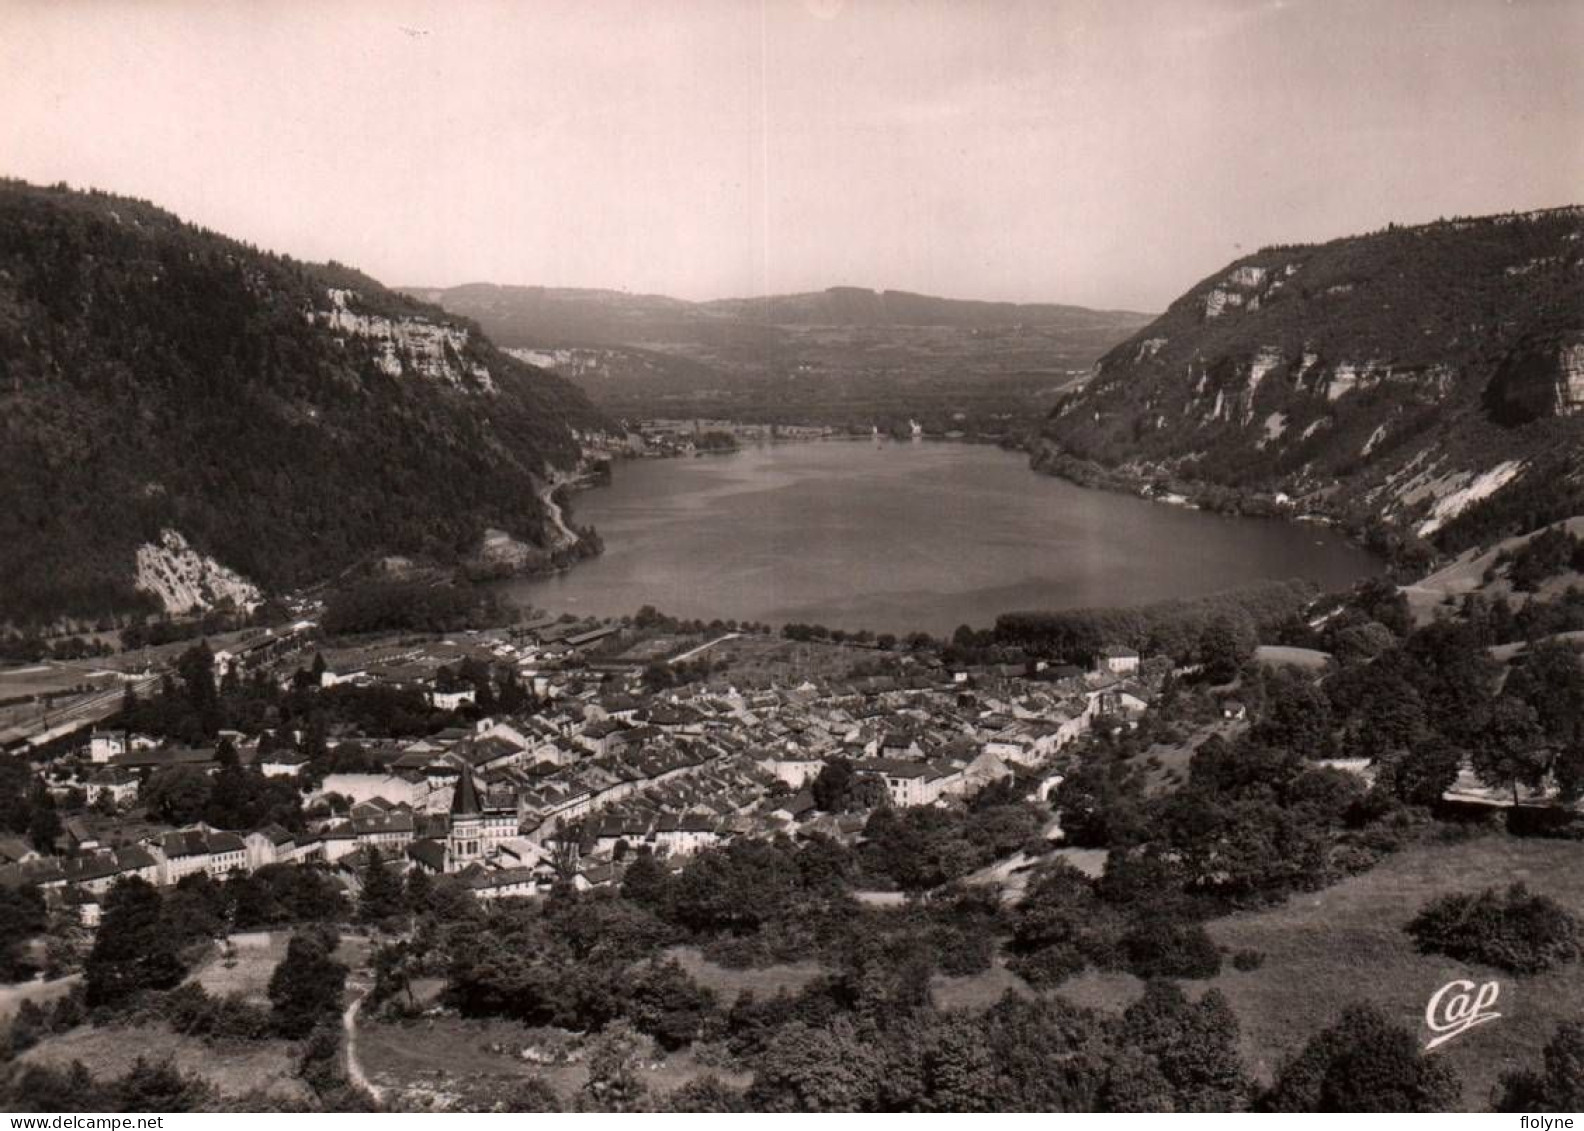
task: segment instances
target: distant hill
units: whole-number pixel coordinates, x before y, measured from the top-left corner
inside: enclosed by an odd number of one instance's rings
[[[509,536],[526,564],[569,549],[539,493],[553,468],[571,468],[581,456],[573,429],[602,429],[605,418],[567,381],[504,355],[471,322],[392,291],[346,267],[293,262],[193,226],[142,201],[0,182],[0,601],[0,621],[25,622],[238,600],[317,580],[381,554],[457,563],[477,551],[489,529],[496,554]]]
[[[1576,513],[1584,482],[1577,454],[1584,436],[1584,208],[1406,226],[1317,245],[1271,247],[1237,260],[1191,288],[1161,316],[1106,353],[1082,385],[1063,398],[1044,426],[1037,464],[1068,475],[1119,475],[1129,482],[1292,496],[1297,508],[1323,511],[1360,523],[1379,516],[1405,531],[1456,549]]]
[[[409,293],[478,321],[499,344],[573,379],[601,406],[624,415],[717,415],[759,420],[862,425],[915,416],[941,430],[977,422],[996,431],[1041,412],[1109,347],[1149,320],[1150,315],[1058,305],[979,302],[847,287],[802,294],[693,303],[666,297],[610,291],[474,284],[446,289],[411,288]]]
[[[407,288],[407,293],[478,319],[502,346],[583,346],[692,341],[728,326],[950,326],[985,329],[1024,325],[1082,330],[1142,326],[1151,316],[1131,311],[1098,311],[1076,306],[956,300],[900,291],[876,291],[853,287],[834,287],[818,292],[693,303],[657,295],[637,295],[613,290],[469,284],[451,288]]]

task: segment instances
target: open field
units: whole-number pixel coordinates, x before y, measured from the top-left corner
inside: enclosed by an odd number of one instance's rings
[[[1219,720],[1206,726],[1199,727],[1179,742],[1153,744],[1132,762],[1146,773],[1145,790],[1148,795],[1155,796],[1174,789],[1187,779],[1192,758],[1199,746],[1214,735],[1230,741],[1248,726],[1245,721]]]
[[[509,1105],[513,1091],[532,1078],[550,1086],[564,1102],[569,1104],[589,1079],[578,1035],[532,1029],[510,1020],[472,1020],[442,1015],[403,1022],[360,1021],[358,1028],[359,1059],[365,1073],[388,1099],[412,1107],[488,1109],[495,1104]],[[657,1052],[642,1059],[639,1077],[652,1092],[667,1093],[703,1075],[713,1074],[737,1086],[746,1085],[747,1077],[701,1064],[690,1049],[663,1056]],[[522,1057],[524,1048],[546,1048],[559,1044],[573,1050],[569,1063],[538,1064]]]
[[[1486,584],[1485,575],[1502,552],[1512,552],[1526,544],[1540,531],[1504,539],[1482,553],[1473,549],[1465,551],[1439,570],[1402,590],[1418,623],[1429,623],[1438,606],[1455,604],[1467,594],[1478,591],[1492,597],[1505,594],[1518,605],[1528,598],[1523,594],[1516,594],[1503,576]],[[1548,598],[1556,597],[1570,585],[1580,583],[1581,577],[1565,570],[1561,575],[1548,580],[1541,586],[1539,595]],[[1574,517],[1553,525],[1577,536],[1584,536],[1584,517]]]
[[[846,644],[814,642],[795,642],[776,636],[749,635],[735,638],[715,646],[704,656],[712,662],[729,662],[733,680],[752,686],[758,681],[816,678],[844,677],[857,665],[872,665],[879,659],[875,650]]]
[[[42,1064],[65,1070],[74,1060],[83,1063],[96,1080],[107,1080],[126,1074],[140,1057],[151,1063],[170,1060],[180,1072],[199,1074],[225,1096],[238,1096],[258,1089],[285,1098],[307,1099],[308,1089],[295,1075],[296,1043],[279,1040],[212,1043],[174,1033],[161,1024],[129,1028],[82,1026],[46,1040],[26,1052],[21,1059],[24,1064]]]
[[[32,981],[0,985],[0,1023],[6,1022],[15,1011],[26,1001],[32,1001],[42,1006],[46,1005],[67,994],[81,979],[80,975],[73,974],[51,981]]]
[[[774,965],[760,968],[734,969],[721,966],[706,959],[697,947],[679,946],[666,951],[666,957],[674,958],[693,979],[716,993],[722,1005],[728,1007],[742,992],[752,990],[758,1000],[773,996],[783,989],[794,994],[825,972],[821,964],[813,961]]]
[[[117,676],[97,666],[98,661],[85,660],[67,664],[49,661],[9,668],[0,669],[0,700],[29,695],[59,694],[79,690],[86,686],[99,687],[120,683]]]
[[[1369,1001],[1427,1040],[1423,1016],[1429,996],[1452,979],[1500,982],[1499,1020],[1445,1044],[1435,1055],[1448,1057],[1464,1085],[1464,1105],[1471,1110],[1487,1109],[1491,1091],[1503,1071],[1538,1066],[1541,1050],[1559,1022],[1584,1017],[1584,978],[1576,965],[1529,978],[1416,952],[1403,927],[1425,903],[1438,895],[1524,881],[1534,891],[1553,897],[1576,915],[1584,916],[1584,845],[1560,841],[1512,838],[1494,834],[1463,843],[1418,845],[1391,858],[1373,870],[1316,893],[1298,895],[1281,908],[1229,917],[1208,924],[1213,939],[1227,950],[1256,949],[1267,955],[1262,967],[1247,973],[1227,967],[1210,983],[1226,994],[1241,1022],[1243,1051],[1248,1066],[1263,1081],[1353,1000]]]
[[[190,977],[214,997],[238,994],[256,1003],[267,1004],[267,987],[274,970],[285,954],[292,932],[287,929],[272,932],[266,931],[240,933],[229,937],[229,947],[217,943],[200,962]],[[356,935],[343,935],[335,957],[356,973],[365,962],[369,951],[368,940]]]
[[[1255,657],[1258,662],[1267,666],[1294,666],[1310,671],[1322,671],[1331,658],[1329,653],[1314,649],[1282,645],[1259,645],[1255,650]]]
[[[1020,997],[1033,997],[1039,995],[1020,977],[1006,968],[1002,958],[997,955],[990,970],[966,976],[952,976],[936,973],[931,980],[931,994],[937,1008],[964,1010],[976,1012],[986,1010],[997,1002],[1009,991]]]

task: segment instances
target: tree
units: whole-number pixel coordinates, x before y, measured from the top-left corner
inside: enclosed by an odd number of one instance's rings
[[[271,976],[268,988],[268,996],[272,1006],[272,1023],[281,1035],[294,1039],[306,1037],[319,1022],[334,1019],[340,1012],[348,969],[332,957],[337,941],[335,933],[327,929],[311,929],[294,934],[282,959]]]
[[[1205,680],[1213,684],[1230,683],[1238,677],[1243,665],[1253,652],[1254,642],[1251,629],[1246,625],[1240,625],[1229,616],[1222,615],[1215,618],[1206,625],[1199,639],[1198,653]]]
[[[383,923],[400,917],[405,911],[403,883],[395,870],[387,866],[377,847],[370,849],[367,863],[361,874],[362,888],[358,903],[358,919],[366,923]]]
[[[44,930],[48,921],[43,894],[36,885],[12,887],[0,885],[0,980],[8,982],[18,980],[30,970],[23,951],[24,944]]]
[[[749,1110],[742,1092],[729,1086],[711,1073],[696,1078],[667,1094],[664,1098],[664,1110],[679,1113],[743,1113]],[[514,1111],[524,1109],[513,1107]]]
[[[650,852],[640,852],[633,859],[623,877],[621,890],[624,898],[641,906],[663,912],[669,902],[670,878],[666,870]]]
[[[1263,1109],[1276,1112],[1367,1112],[1442,1113],[1456,1108],[1460,1090],[1458,1080],[1444,1060],[1420,1054],[1414,1033],[1392,1022],[1372,1004],[1356,1004],[1344,1010],[1337,1022],[1311,1039],[1299,1055],[1280,1069],[1273,1087],[1262,1100]]]
[[[163,917],[161,897],[157,889],[140,878],[132,877],[118,881],[105,900],[103,916],[94,945],[85,964],[86,1003],[91,1006],[115,1004],[142,990],[171,988],[181,980],[185,972],[176,950],[176,942]]]
[[[216,882],[205,873],[199,872],[182,878],[173,889],[168,890],[163,897],[162,920],[178,947],[197,941],[219,937],[224,934],[230,911],[229,895],[224,886]]]
[[[175,666],[192,715],[196,721],[197,733],[193,737],[213,735],[224,723],[215,678],[215,655],[204,639],[180,655]]]
[[[647,1090],[637,1074],[643,1040],[628,1024],[620,1022],[606,1027],[596,1040],[588,1058],[588,1079],[584,1091],[584,1100],[594,1111],[629,1112],[647,1110]]]
[[[757,1110],[776,1112],[847,1112],[876,1110],[884,1082],[885,1064],[873,1042],[862,1038],[847,1019],[839,1018],[827,1028],[815,1028],[797,1020],[781,1028],[759,1059],[757,1071],[748,1091],[749,1103]]]
[[[140,791],[140,797],[151,812],[168,823],[182,825],[194,822],[202,816],[211,794],[211,781],[204,771],[192,766],[170,766],[154,771]]]
[[[33,847],[43,854],[53,854],[59,837],[63,829],[54,799],[41,779],[35,783],[30,795],[31,811],[27,828],[28,838]]]
[[[1484,783],[1494,788],[1509,788],[1515,805],[1519,802],[1519,786],[1537,788],[1542,784],[1550,764],[1550,756],[1544,745],[1545,737],[1535,710],[1523,701],[1504,694],[1495,701],[1487,719],[1477,732],[1470,753],[1474,773]]]
[[[630,994],[626,1009],[627,1015],[639,1030],[653,1036],[663,1049],[673,1051],[685,1047],[698,1037],[715,1006],[714,993],[697,985],[675,960],[650,962],[631,975]]]
[[[1535,974],[1580,957],[1584,950],[1584,935],[1577,921],[1557,902],[1545,896],[1530,893],[1522,883],[1512,884],[1504,894],[1491,887],[1475,894],[1449,894],[1431,902],[1405,927],[1423,952],[1443,954],[1458,960],[1480,962],[1521,974]]]
[[[188,1112],[201,1110],[212,1095],[212,1088],[199,1076],[181,1074],[169,1061],[151,1064],[139,1056],[131,1070],[117,1081],[112,1089],[115,1099],[113,1110],[125,1112]]]
[[[1391,787],[1398,797],[1409,804],[1429,806],[1435,804],[1455,782],[1466,758],[1464,752],[1440,736],[1432,735],[1415,745],[1389,765]]]
[[[1557,641],[1542,641],[1530,646],[1521,664],[1511,672],[1504,689],[1505,694],[1521,700],[1533,708],[1549,742],[1561,746],[1584,743],[1584,671],[1579,654],[1568,645]]]
[[[1242,1109],[1252,1092],[1252,1083],[1243,1072],[1238,1051],[1239,1023],[1222,993],[1211,989],[1193,1004],[1174,982],[1151,981],[1146,986],[1144,995],[1126,1010],[1123,1021],[1125,1043],[1151,1055],[1173,1092],[1173,1109],[1179,1111],[1225,1112]]]
[[[1264,716],[1253,730],[1255,740],[1305,758],[1320,758],[1329,753],[1332,735],[1331,713],[1328,700],[1306,675],[1285,668],[1267,678],[1267,697]]]
[[[1584,1109],[1584,1022],[1562,1022],[1543,1052],[1543,1068],[1538,1072],[1523,1071],[1502,1075],[1502,1091],[1495,1104],[1496,1111],[1514,1113],[1540,1111],[1576,1111]]]
[[[851,804],[854,773],[851,761],[843,757],[836,757],[826,760],[811,786],[811,793],[816,807],[826,812],[844,812]]]

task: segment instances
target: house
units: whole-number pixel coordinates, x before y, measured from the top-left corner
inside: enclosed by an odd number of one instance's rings
[[[244,838],[247,855],[247,870],[254,871],[261,867],[293,860],[295,841],[291,833],[279,825],[273,824],[251,832]]]
[[[42,859],[41,854],[26,842],[16,837],[0,837],[0,866],[29,863]]]
[[[1124,645],[1111,644],[1101,647],[1097,654],[1097,668],[1113,675],[1122,675],[1134,673],[1139,669],[1140,656],[1137,651]]]
[[[1092,714],[1097,718],[1130,722],[1147,709],[1148,703],[1144,690],[1132,683],[1118,681],[1095,688],[1088,693]]]
[[[125,732],[95,730],[90,734],[88,750],[90,761],[95,764],[106,764],[114,757],[125,753],[127,749],[127,737]]]
[[[487,902],[503,898],[524,898],[540,895],[540,885],[536,871],[527,867],[492,869],[480,868],[476,866],[462,877],[464,884],[477,899]]]
[[[473,704],[476,700],[476,690],[470,687],[465,689],[444,692],[438,691],[430,691],[429,698],[432,706],[439,710],[455,711],[463,704]]]
[[[961,770],[925,762],[872,759],[854,764],[854,771],[861,776],[879,779],[884,784],[893,805],[899,808],[932,804],[939,800],[948,784],[955,778],[960,780]]]
[[[173,885],[188,875],[204,873],[221,880],[235,870],[246,871],[248,866],[248,847],[242,837],[201,824],[192,828],[166,833],[147,846],[158,867],[158,882],[164,885]]]
[[[140,782],[138,775],[123,767],[107,767],[91,774],[87,781],[87,793],[91,802],[106,796],[118,808],[135,802],[139,794]]]
[[[385,812],[366,812],[354,807],[351,823],[356,841],[360,848],[371,846],[378,847],[388,856],[394,851],[399,852],[415,839],[415,822],[412,812],[406,808]]]
[[[257,764],[265,777],[296,777],[309,762],[308,757],[300,752],[287,748],[277,750],[260,758]]]

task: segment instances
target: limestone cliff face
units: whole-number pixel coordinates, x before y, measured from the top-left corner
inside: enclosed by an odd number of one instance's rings
[[[166,528],[157,543],[145,543],[136,552],[136,588],[154,596],[166,612],[173,615],[210,610],[226,602],[241,610],[251,610],[262,598],[259,588],[234,571],[193,549],[179,532]]]
[[[1545,466],[1558,429],[1584,419],[1584,209],[1571,209],[1446,222],[1312,245],[1267,248],[1230,265],[1194,286],[1155,321],[1103,357],[1086,380],[1055,407],[1043,430],[1042,462],[1067,469],[1081,462],[1136,478],[1203,484],[1292,499],[1297,506],[1348,517],[1383,515],[1430,537]]]
[[[1554,409],[1557,415],[1572,415],[1584,409],[1584,342],[1563,345],[1558,351]]]
[[[563,557],[564,531],[537,492],[556,469],[576,467],[583,451],[577,433],[599,432],[610,423],[567,380],[504,355],[473,323],[394,292],[343,264],[300,264],[189,225],[143,201],[0,182],[0,425],[0,622],[27,623],[198,608],[227,597],[241,602],[338,577],[380,556],[397,555],[440,568],[456,567],[489,529]]]
[[[358,291],[332,287],[326,290],[329,308],[312,310],[306,315],[310,323],[325,326],[338,335],[372,342],[376,350],[375,363],[383,373],[396,378],[413,375],[484,394],[497,392],[489,367],[468,357],[471,334],[466,329],[412,315],[395,318],[360,311]]]
[[[1546,417],[1571,417],[1584,410],[1584,340],[1563,340],[1528,344],[1514,351],[1496,371],[1485,391],[1485,405],[1493,417],[1508,424],[1522,424]]]

